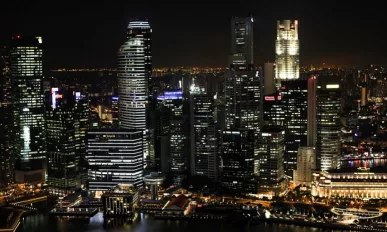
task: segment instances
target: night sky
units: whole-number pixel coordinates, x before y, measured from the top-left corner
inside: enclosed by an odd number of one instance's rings
[[[149,18],[153,31],[153,67],[197,66],[206,67],[226,67],[230,41],[230,17],[235,16],[255,16],[255,64],[260,65],[266,61],[274,61],[274,43],[276,35],[276,19],[298,19],[301,51],[301,65],[320,64],[324,62],[328,64],[365,66],[371,63],[387,64],[387,20],[385,7],[375,1],[361,1],[357,3],[350,1],[300,1],[296,0],[288,1],[271,0],[261,1],[241,1],[237,4],[139,4],[128,3],[133,1],[92,1],[88,3],[80,3],[86,1],[42,1],[10,1],[2,2],[0,8],[0,43],[4,44],[12,35],[43,35],[45,62],[45,68],[114,68],[116,63],[116,52],[125,39],[126,28],[130,18],[143,17]]]

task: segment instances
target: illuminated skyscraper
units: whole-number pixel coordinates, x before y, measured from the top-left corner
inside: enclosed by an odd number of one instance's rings
[[[281,80],[299,79],[299,51],[298,28],[298,20],[283,20],[281,21],[277,21],[277,38],[275,46],[276,46],[276,74],[277,84],[280,84]]]
[[[8,49],[4,48],[5,49],[0,48],[0,186],[7,186],[14,181],[14,160],[12,154],[12,123],[13,125],[12,116],[11,91],[11,82],[9,62],[9,53]]]
[[[288,176],[293,176],[293,171],[297,169],[297,156],[299,148],[307,145],[307,80],[291,80],[289,81],[282,81],[282,85],[281,89],[282,95],[283,108],[282,108],[285,113],[285,121],[284,125],[285,133],[285,171]]]
[[[45,181],[46,169],[46,143],[45,122],[44,113],[45,109],[44,104],[44,96],[42,88],[43,69],[42,58],[42,41],[41,37],[24,37],[18,36],[12,39],[12,43],[10,51],[10,68],[12,87],[12,97],[14,129],[15,136],[14,141],[14,148],[16,160],[16,171],[15,176],[16,182],[24,182],[37,183]]]
[[[191,92],[191,133],[191,142],[192,140],[191,148],[193,148],[193,154],[191,162],[191,170],[193,175],[203,175],[215,180],[218,179],[220,164],[220,131],[219,126],[214,116],[215,112],[214,96],[201,90]]]
[[[120,184],[131,184],[137,187],[141,187],[143,184],[143,135],[142,131],[136,131],[120,129],[115,131],[109,130],[105,130],[89,131],[87,135],[88,136],[86,161],[88,161],[89,167],[89,190],[97,192],[100,191],[106,191]]]
[[[48,184],[50,188],[50,193],[64,195],[72,193],[75,189],[80,188],[81,184],[80,167],[80,155],[76,150],[78,139],[78,133],[80,121],[77,117],[76,112],[76,99],[75,92],[67,90],[68,91],[61,91],[57,88],[51,88],[50,104],[47,108],[46,112],[47,134],[48,171]]]
[[[187,133],[189,130],[187,117],[183,113],[183,93],[181,89],[175,90],[166,91],[158,97],[159,104],[161,104],[165,107],[169,109],[168,111],[169,141],[168,164],[168,170],[167,172],[175,177],[176,182],[180,182],[188,173],[189,167],[189,160],[188,137],[189,133]]]
[[[238,194],[257,193],[257,185],[254,179],[254,147],[255,143],[254,138],[255,138],[253,130],[238,130],[234,131],[230,130],[223,131],[222,146],[222,159],[223,163],[222,174],[222,178],[221,182],[226,191],[233,194]]]
[[[231,22],[231,33],[232,37],[231,46],[231,54],[229,57],[229,69],[225,75],[225,110],[226,114],[225,118],[226,122],[226,129],[254,129],[258,135],[259,129],[260,117],[261,89],[262,75],[261,70],[256,71],[253,62],[253,18],[248,17],[246,18],[233,18]]]
[[[317,168],[324,171],[326,170],[338,168],[338,159],[341,152],[341,144],[340,140],[341,124],[340,118],[341,112],[341,91],[340,87],[341,83],[340,77],[336,76],[319,76],[317,83],[317,139],[316,146]]]
[[[285,175],[284,170],[284,141],[285,131],[281,127],[277,126],[264,126],[260,134],[258,159],[259,165],[254,167],[258,167],[257,173],[259,173],[258,193],[267,193],[273,195],[282,191],[284,187],[284,179]]]
[[[120,47],[118,54],[118,65],[117,74],[118,78],[119,118],[120,128],[140,130],[144,132],[144,156],[152,162],[154,162],[152,135],[153,133],[150,129],[149,119],[150,115],[150,109],[149,104],[152,93],[151,89],[152,73],[151,35],[151,29],[149,23],[145,21],[134,20],[129,23],[127,34],[127,41]]]

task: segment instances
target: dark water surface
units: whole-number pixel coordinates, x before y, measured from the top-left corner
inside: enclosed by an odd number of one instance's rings
[[[331,231],[315,228],[305,227],[290,225],[268,224],[264,223],[249,226],[236,224],[223,224],[220,222],[212,221],[197,221],[193,222],[183,221],[154,220],[152,217],[145,215],[143,216],[133,224],[127,224],[119,219],[113,220],[110,225],[104,226],[104,220],[102,214],[98,214],[89,220],[61,220],[56,218],[52,218],[43,214],[31,216],[24,219],[17,232],[78,232],[82,231],[105,232],[119,232],[123,231],[140,232],[214,232],[218,231],[231,232],[237,231],[256,232],[316,232]]]

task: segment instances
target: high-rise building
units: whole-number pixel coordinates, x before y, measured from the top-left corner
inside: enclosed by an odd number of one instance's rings
[[[281,92],[276,92],[276,93],[264,96],[263,107],[263,121],[264,125],[271,125],[284,126],[287,115],[286,116],[287,113],[284,108],[285,108],[283,99],[282,94]]]
[[[302,185],[311,186],[313,179],[313,172],[316,168],[316,164],[315,149],[314,147],[300,147],[298,151],[297,162],[297,168],[294,174],[294,180],[295,186]]]
[[[14,160],[12,154],[12,128],[13,124],[12,117],[11,90],[11,82],[9,62],[9,54],[8,49],[4,48],[5,49],[0,48],[0,114],[0,186],[7,186],[14,181]]]
[[[283,80],[298,79],[299,77],[299,50],[298,27],[298,20],[283,20],[281,21],[277,21],[277,27],[276,52],[276,78],[278,83]]]
[[[263,88],[264,92],[261,94],[268,95],[273,94],[276,92],[277,88],[275,85],[275,64],[273,63],[264,63],[264,67],[263,69],[264,73]]]
[[[154,161],[153,148],[151,141],[152,133],[149,122],[150,114],[150,109],[149,102],[152,95],[149,89],[152,75],[151,33],[150,24],[146,21],[141,21],[135,20],[128,23],[127,40],[120,48],[118,54],[118,62],[117,75],[118,79],[119,117],[120,128],[140,130],[144,132],[144,157],[152,163]]]
[[[218,124],[214,116],[215,111],[214,98],[213,94],[208,94],[202,90],[191,91],[191,131],[192,135],[190,136],[192,142],[191,149],[193,149],[191,160],[191,175],[203,175],[215,180],[219,178],[220,156],[220,146],[219,140],[220,136],[220,132]]]
[[[297,155],[299,147],[306,146],[307,144],[307,85],[307,81],[303,80],[291,80],[289,81],[283,81],[281,89],[282,94],[283,110],[285,113],[285,121],[284,125],[285,133],[285,170],[287,175],[293,177],[293,171],[297,169]]]
[[[46,145],[45,120],[44,113],[45,109],[44,102],[44,97],[42,85],[43,73],[43,56],[42,41],[41,37],[26,37],[18,36],[12,39],[10,51],[10,70],[12,86],[12,98],[14,129],[15,136],[14,139],[14,149],[16,160],[15,182],[41,183],[45,181],[46,171]]]
[[[340,90],[341,79],[337,76],[318,76],[317,95],[317,137],[316,146],[317,168],[318,168],[324,171],[326,170],[338,168],[338,159],[341,152],[341,144],[340,140],[341,124],[340,118],[341,112],[341,88]]]
[[[48,180],[47,182],[50,188],[50,192],[53,194],[66,195],[73,192],[73,191],[81,186],[80,165],[80,153],[78,153],[76,149],[77,145],[80,146],[77,135],[80,128],[80,121],[76,113],[76,99],[75,92],[68,90],[62,91],[57,88],[52,88],[49,100],[50,104],[47,108],[46,113],[47,135],[48,172]]]
[[[261,129],[259,144],[259,151],[258,155],[257,160],[259,164],[254,166],[259,169],[255,172],[259,173],[258,180],[259,178],[258,187],[258,193],[273,195],[280,192],[284,189],[285,185],[284,158],[284,145],[285,133],[284,129],[278,126],[266,126]]]
[[[260,114],[262,71],[260,70],[255,70],[253,62],[253,18],[248,17],[246,18],[233,18],[231,22],[231,32],[232,36],[231,45],[231,54],[229,57],[229,69],[225,75],[225,110],[226,114],[225,118],[226,122],[226,129],[254,129],[258,135],[260,120]]]
[[[308,90],[307,111],[308,109],[307,118],[307,146],[311,147],[315,147],[316,145],[316,141],[317,129],[316,124],[317,126],[316,119],[316,104],[317,84],[317,76],[314,75],[309,78],[308,79]]]
[[[187,117],[183,113],[183,93],[181,89],[175,90],[164,91],[163,95],[161,95],[157,98],[160,104],[168,108],[169,116],[168,122],[169,128],[169,141],[168,169],[168,173],[174,176],[176,181],[182,180],[188,173],[189,169],[189,159],[188,138],[189,134],[187,133],[189,130]]]
[[[222,177],[221,182],[226,191],[233,194],[238,194],[257,193],[257,184],[254,180],[254,156],[255,138],[253,130],[238,130],[234,131],[230,130],[223,131],[222,146],[222,160],[223,164],[222,169]]]
[[[87,134],[88,139],[87,146],[87,153],[86,157],[89,167],[89,190],[97,193],[109,190],[119,184],[131,184],[137,187],[141,187],[143,184],[143,135],[142,131],[136,130],[127,130],[121,129],[116,131],[108,130],[89,131]]]

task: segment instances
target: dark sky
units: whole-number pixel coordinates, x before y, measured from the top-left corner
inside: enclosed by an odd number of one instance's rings
[[[45,68],[115,68],[116,50],[124,42],[126,29],[129,19],[136,17],[146,17],[150,20],[153,31],[153,63],[155,67],[173,66],[199,66],[226,67],[229,50],[230,36],[230,17],[235,16],[246,16],[253,15],[255,19],[255,64],[260,65],[266,61],[274,61],[274,42],[276,34],[276,19],[299,19],[301,51],[301,65],[326,63],[331,64],[364,66],[371,63],[387,63],[387,23],[384,5],[375,1],[362,1],[358,2],[342,0],[335,1],[295,0],[290,1],[270,0],[241,1],[237,4],[172,4],[131,4],[135,1],[87,1],[57,1],[7,1],[0,4],[0,43],[4,43],[13,35],[43,35],[45,62]]]

